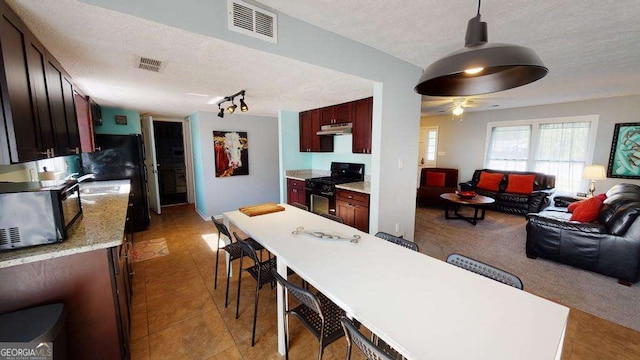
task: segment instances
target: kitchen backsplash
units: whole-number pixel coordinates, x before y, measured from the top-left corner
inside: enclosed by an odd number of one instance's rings
[[[70,175],[77,174],[75,177],[82,175],[82,169],[80,155],[70,155],[68,156],[58,157],[50,159],[46,159],[18,164],[0,166],[0,181],[13,182],[24,182],[46,180],[63,179]],[[51,174],[44,174],[45,167]]]

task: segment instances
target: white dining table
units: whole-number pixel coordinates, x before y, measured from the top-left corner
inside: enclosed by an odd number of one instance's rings
[[[424,254],[407,249],[353,228],[286,204],[281,204],[285,211],[250,217],[238,211],[223,213],[226,224],[232,223],[260,243],[277,257],[278,272],[285,278],[289,267],[366,327],[408,359],[488,359],[523,360],[560,359],[562,350],[569,308],[470,272]],[[278,352],[284,355],[284,294],[279,285],[277,302],[278,312]],[[348,238],[359,235],[359,241],[320,239],[304,231],[319,231]],[[305,229],[296,235],[291,232],[300,227]]]

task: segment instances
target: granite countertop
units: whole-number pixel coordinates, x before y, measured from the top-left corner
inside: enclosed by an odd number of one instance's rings
[[[332,172],[324,170],[304,169],[299,170],[285,170],[285,177],[288,178],[303,181],[310,178],[319,177],[330,176]]]
[[[326,170],[304,169],[299,170],[285,170],[285,176],[286,178],[298,180],[303,181],[310,178],[318,177],[331,176],[331,172]],[[336,188],[370,194],[370,184],[369,175],[365,175],[365,181],[341,184],[336,186]]]
[[[129,198],[130,186],[130,180],[116,180],[110,181],[85,182],[80,184],[80,192],[83,214],[70,229],[68,238],[60,243],[50,244],[0,252],[0,268],[7,267],[70,255],[118,246],[122,244]]]
[[[336,188],[341,189],[353,191],[368,194],[370,194],[370,182],[368,181],[361,181],[359,182],[348,183],[340,184],[336,185]]]

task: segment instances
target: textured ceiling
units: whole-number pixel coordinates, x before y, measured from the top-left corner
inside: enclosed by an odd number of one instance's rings
[[[200,110],[216,111],[214,106],[205,104],[207,99],[184,95],[188,92],[227,96],[245,87],[251,115],[275,115],[277,110],[303,110],[372,95],[372,83],[367,80],[173,28],[130,16],[69,0],[7,0],[86,92],[105,105],[116,105],[152,113],[181,116]],[[540,81],[518,88],[493,94],[473,97],[474,111],[545,104],[636,94],[640,94],[640,5],[638,0],[532,0],[483,1],[481,18],[488,23],[489,41],[526,46],[536,50],[551,72]],[[381,50],[423,68],[445,55],[462,47],[467,21],[475,15],[477,2],[472,0],[348,0],[246,0],[260,4]],[[140,71],[135,67],[136,56],[152,57],[167,62],[161,74]],[[424,97],[423,114],[435,114],[448,107],[442,98]]]
[[[636,0],[516,0],[488,1],[484,0],[481,7],[482,20],[488,23],[489,42],[517,44],[535,49],[551,72],[540,81],[512,90],[476,97],[477,110],[486,110],[497,104],[502,108],[555,103],[636,94],[640,93],[640,2]],[[447,54],[463,47],[467,21],[476,15],[477,1],[473,0],[348,0],[258,0],[268,7],[381,50],[423,68]],[[436,113],[443,107],[424,107],[443,103],[441,98],[424,97],[423,112]]]
[[[182,117],[197,111],[218,111],[217,106],[205,104],[212,97],[231,95],[242,89],[246,90],[246,102],[250,109],[249,115],[276,116],[278,110],[299,111],[372,96],[374,86],[371,81],[294,60],[166,26],[142,19],[73,1],[61,0],[8,0],[7,2],[71,75],[78,86],[103,106],[119,106],[147,113]],[[137,69],[139,55],[163,61],[163,66],[159,73]],[[208,94],[208,98],[192,96],[186,93]]]

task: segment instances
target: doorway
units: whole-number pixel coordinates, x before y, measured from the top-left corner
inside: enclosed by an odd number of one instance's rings
[[[159,121],[153,121],[155,148],[158,176],[158,190],[160,198],[160,206],[166,206],[188,203],[187,186],[187,175],[185,157],[185,148],[183,134],[183,125],[181,122]]]

